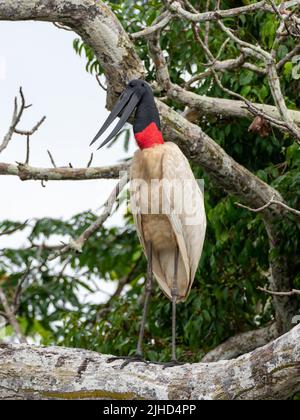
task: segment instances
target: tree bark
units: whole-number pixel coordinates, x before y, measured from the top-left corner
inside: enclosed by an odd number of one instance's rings
[[[285,399],[291,396],[300,389],[300,324],[285,335],[266,346],[233,360],[207,364],[202,363],[188,364],[163,370],[160,365],[135,363],[120,370],[121,361],[106,363],[109,356],[79,349],[70,349],[58,347],[46,348],[23,345],[0,345],[0,400],[15,399],[37,399],[48,400],[59,399],[63,400],[78,399],[143,399],[158,400],[162,399],[230,400]]]
[[[42,168],[34,167],[24,164],[19,164],[17,165],[0,162],[0,175],[15,176],[19,177],[23,181],[31,180],[52,181],[63,181],[70,180],[75,181],[82,180],[107,179],[118,178],[122,172],[128,172],[129,164],[119,164],[111,166],[103,167],[75,168],[66,167],[48,168]]]
[[[249,331],[235,335],[219,345],[208,353],[202,358],[201,362],[206,363],[216,362],[222,360],[229,360],[254,350],[267,344],[273,340],[278,337],[278,333],[275,322],[274,323],[266,327],[255,330]]]

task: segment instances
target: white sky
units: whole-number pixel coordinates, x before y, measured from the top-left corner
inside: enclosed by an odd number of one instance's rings
[[[32,22],[0,22],[0,37],[2,41],[0,49],[0,142],[8,129],[12,114],[14,97],[22,85],[28,103],[32,103],[33,107],[26,111],[19,127],[23,129],[31,129],[43,115],[47,115],[47,120],[31,140],[31,165],[47,167],[51,166],[47,152],[47,148],[51,151],[58,166],[67,166],[70,161],[74,167],[86,166],[91,152],[89,144],[108,114],[105,108],[105,95],[94,78],[85,71],[86,60],[76,55],[72,47],[72,42],[77,34],[58,29],[51,24]],[[2,177],[0,179],[0,220],[7,219],[24,221],[25,219],[48,216],[68,218],[78,212],[91,209],[96,210],[105,201],[115,182],[107,180],[69,182],[48,182],[44,189],[38,181],[21,182],[17,177]],[[0,156],[0,161],[6,162],[25,161],[25,137],[15,135],[9,146]],[[121,142],[110,149],[105,149],[95,153],[93,165],[97,166],[114,164],[125,156]],[[16,246],[24,239],[18,234],[9,238],[0,236],[0,247],[9,246]],[[109,223],[121,223],[121,216],[114,216]],[[133,139],[128,155],[131,156],[136,147]]]

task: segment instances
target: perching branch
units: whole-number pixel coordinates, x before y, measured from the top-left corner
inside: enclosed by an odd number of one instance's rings
[[[39,399],[48,400],[59,399],[63,400],[90,399],[108,399],[193,400],[254,400],[287,399],[300,389],[299,377],[300,357],[300,325],[285,335],[261,348],[244,355],[237,359],[208,364],[204,363],[188,364],[163,370],[160,365],[152,364],[134,363],[120,370],[122,361],[107,363],[108,356],[84,350],[59,347],[44,348],[25,345],[0,345],[0,399]]]

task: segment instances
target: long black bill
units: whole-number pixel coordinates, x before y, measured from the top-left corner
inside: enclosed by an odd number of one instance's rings
[[[98,150],[107,144],[111,140],[113,139],[127,121],[134,110],[140,99],[136,93],[131,91],[127,91],[125,90],[101,128],[91,143],[90,146],[95,143],[115,119],[121,115],[119,122],[107,138],[103,142],[98,149]]]

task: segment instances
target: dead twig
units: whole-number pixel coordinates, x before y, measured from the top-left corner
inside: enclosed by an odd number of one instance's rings
[[[292,291],[282,292],[278,292],[269,290],[261,287],[257,287],[257,289],[263,292],[271,295],[280,297],[291,296],[300,295],[300,290],[294,289],[290,290]]]
[[[266,204],[258,208],[252,208],[237,202],[234,204],[237,206],[245,209],[255,213],[258,213],[273,205],[281,206],[282,208],[295,215],[299,217],[300,217],[300,211],[290,207],[284,203],[278,200],[276,200],[274,196],[266,203]]]
[[[15,133],[20,135],[29,136],[33,135],[40,127],[46,119],[46,116],[43,116],[40,121],[38,121],[36,125],[30,130],[25,130],[15,129]]]
[[[47,151],[48,155],[52,164],[54,168],[57,168],[55,161],[50,151],[48,149]]]
[[[50,261],[71,251],[74,251],[80,254],[86,242],[103,224],[111,214],[113,206],[117,199],[120,193],[124,188],[128,181],[127,172],[120,180],[114,188],[105,204],[104,205],[104,209],[102,213],[95,222],[90,225],[77,239],[71,239],[69,244],[64,246],[64,247],[53,254],[49,256],[48,260]]]

